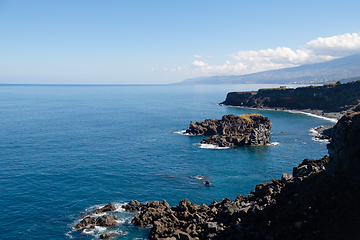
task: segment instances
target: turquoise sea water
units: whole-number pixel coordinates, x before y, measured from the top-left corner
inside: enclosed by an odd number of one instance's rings
[[[192,202],[209,204],[227,197],[234,200],[238,194],[247,195],[258,183],[281,177],[282,172],[288,173],[305,158],[320,158],[327,153],[326,144],[312,140],[309,130],[320,125],[332,125],[330,121],[310,116],[285,112],[235,108],[216,105],[225,99],[227,92],[234,91],[256,90],[261,87],[276,87],[276,85],[243,85],[143,86],[30,86],[0,85],[0,205],[2,209],[0,216],[0,239],[96,239],[103,231],[118,232],[121,239],[146,238],[149,230],[135,227],[129,223],[133,215],[120,210],[121,204],[136,199],[142,202],[165,199],[173,206],[186,197]],[[217,119],[226,114],[240,114],[245,113],[260,113],[268,117],[273,123],[271,141],[279,144],[272,146],[247,147],[232,149],[204,149],[198,144],[203,137],[186,136],[174,133],[188,128],[190,121],[202,121],[207,118]],[[115,202],[118,207],[119,225],[110,229],[99,228],[89,233],[72,230],[72,226],[78,222],[81,216],[109,202]],[[196,175],[205,175],[212,186],[205,186]]]

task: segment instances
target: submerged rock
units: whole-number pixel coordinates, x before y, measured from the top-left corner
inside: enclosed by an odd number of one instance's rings
[[[272,125],[271,121],[266,117],[259,114],[251,114],[235,115],[229,114],[231,115],[224,115],[221,120],[207,119],[201,123],[197,122],[195,123],[191,122],[188,130],[186,130],[186,134],[212,136],[202,140],[201,143],[206,144],[213,144],[222,147],[226,147],[263,145],[269,143],[270,132]]]

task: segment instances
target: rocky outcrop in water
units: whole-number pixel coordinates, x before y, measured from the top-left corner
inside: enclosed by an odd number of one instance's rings
[[[111,212],[110,213],[116,210],[115,204],[111,202],[109,203],[103,207],[97,209],[91,214],[83,216],[81,221],[72,228],[77,229],[81,229],[86,228],[90,230],[94,228],[94,226],[98,226],[109,227],[116,226],[117,215],[110,215],[107,213]],[[133,200],[128,203],[121,206],[125,211],[129,212],[140,211],[141,209],[145,204],[139,202],[135,200]],[[113,233],[106,233],[102,234],[104,235],[102,239],[109,238],[115,236]],[[93,217],[93,215],[104,213],[105,211],[107,214],[98,217]]]
[[[81,229],[90,225],[95,226],[100,226],[107,227],[116,226],[117,222],[116,223],[117,217],[116,215],[104,215],[97,218],[92,217],[88,216],[84,218],[83,219],[81,222],[74,226],[74,229]]]
[[[324,239],[330,240],[347,239],[360,239],[360,208],[358,203],[360,199],[360,144],[360,113],[349,112],[335,125],[331,134],[331,141],[328,147],[330,155],[318,160],[305,159],[299,166],[294,168],[292,174],[283,174],[281,180],[277,179],[256,185],[255,189],[246,197],[240,195],[234,200],[225,198],[220,202],[198,205],[185,198],[176,206],[171,207],[166,201],[152,201],[142,205],[136,201],[131,201],[125,209],[132,210],[141,208],[141,212],[132,219],[133,224],[143,227],[151,226],[149,239],[185,240],[226,239],[258,240],[265,239],[279,240],[286,239],[302,240],[307,239],[311,240]],[[87,227],[92,228],[96,223],[108,227],[117,217],[106,215],[96,219],[92,217],[86,217],[73,228],[78,229]]]
[[[114,203],[113,204],[112,202],[108,204],[101,208],[99,208],[94,211],[94,214],[98,214],[100,213],[114,211],[116,209]]]
[[[272,125],[271,121],[266,117],[259,114],[251,114],[235,115],[229,114],[231,115],[224,115],[221,120],[206,119],[206,120],[202,122],[190,123],[190,127],[185,133],[195,135],[205,135],[210,137],[202,140],[200,143],[216,145],[222,147],[226,147],[262,145],[269,143],[270,132]]]
[[[143,203],[139,203],[137,200],[133,200],[128,203],[123,205],[122,204],[122,208],[126,211],[140,211],[141,209],[144,205]]]
[[[298,240],[303,239],[315,240],[320,239],[360,239],[360,208],[358,203],[360,199],[360,179],[359,175],[360,163],[360,113],[350,112],[343,117],[335,126],[331,136],[331,142],[328,146],[330,157],[326,156],[319,160],[305,159],[299,166],[294,168],[292,174],[283,174],[281,180],[274,179],[270,182],[258,184],[252,192],[246,197],[240,195],[233,201],[227,198],[209,205],[197,205],[186,199],[180,201],[179,205],[171,207],[165,202],[153,201],[146,204],[138,215],[132,221],[136,226],[152,226],[148,239],[235,239],[249,240],[258,239],[294,239]]]

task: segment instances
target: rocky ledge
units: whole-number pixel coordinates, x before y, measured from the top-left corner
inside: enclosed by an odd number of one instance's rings
[[[180,201],[179,205],[172,207],[164,200],[163,202],[153,201],[146,204],[141,211],[131,222],[138,226],[152,226],[148,239],[189,239],[241,239],[250,232],[255,236],[261,236],[261,232],[256,232],[255,219],[265,217],[263,210],[271,206],[276,205],[279,200],[279,195],[287,184],[297,182],[299,184],[311,175],[325,170],[325,166],[328,162],[328,156],[320,160],[304,160],[300,166],[294,169],[293,174],[284,174],[280,180],[274,179],[270,182],[258,184],[254,190],[246,197],[239,195],[233,202],[228,198],[222,199],[221,203],[215,201],[209,205],[199,205],[192,203],[187,199]]]
[[[205,135],[210,137],[202,140],[201,143],[206,144],[211,144],[223,147],[262,145],[269,143],[270,132],[272,125],[271,121],[266,117],[259,114],[251,114],[235,115],[229,114],[231,115],[225,115],[219,120],[207,119],[202,122],[193,123],[191,120],[190,126],[186,133],[193,135]]]
[[[186,199],[180,201],[179,205],[172,207],[166,202],[152,201],[143,206],[142,211],[131,221],[137,226],[152,226],[148,239],[165,239],[169,240],[186,239],[243,239],[247,240],[254,239],[312,239],[360,239],[360,208],[358,203],[360,199],[360,173],[360,113],[349,112],[335,126],[331,136],[331,142],[328,146],[330,156],[326,156],[319,160],[313,160],[305,159],[299,166],[294,168],[292,174],[283,174],[282,178],[259,184],[255,188],[247,197],[239,195],[234,201],[226,198],[219,202],[214,202],[209,205],[198,205]]]

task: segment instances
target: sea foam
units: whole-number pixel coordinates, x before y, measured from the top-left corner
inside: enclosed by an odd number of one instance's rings
[[[183,135],[192,135],[188,133],[186,133],[186,130],[179,130],[181,131],[176,131],[172,133]]]
[[[200,144],[200,148],[205,149],[221,149],[221,150],[225,149],[229,149],[229,147],[221,147],[211,144]]]
[[[314,141],[326,143],[329,143],[330,142],[329,139],[324,139],[320,138],[321,134],[317,131],[316,132],[315,128],[312,128],[308,131],[310,131],[310,134],[309,135],[313,136],[312,139]]]

